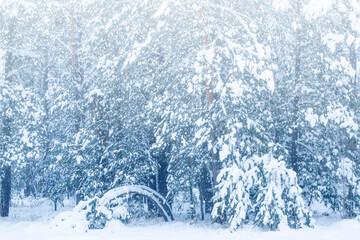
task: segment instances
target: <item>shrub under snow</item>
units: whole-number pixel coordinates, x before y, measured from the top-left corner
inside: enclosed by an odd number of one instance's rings
[[[285,167],[285,162],[274,158],[270,153],[261,157],[256,156],[246,159],[240,163],[235,163],[231,166],[222,170],[217,179],[219,183],[217,187],[217,192],[214,199],[215,203],[212,215],[215,219],[229,223],[232,229],[236,229],[248,221],[253,221],[256,225],[269,230],[276,230],[283,226],[288,226],[292,228],[298,228],[311,225],[311,214],[307,208],[301,195],[301,189],[297,183],[297,178],[295,172]]]
[[[129,213],[126,207],[122,204],[113,209],[108,208],[102,204],[99,203],[100,199],[96,197],[87,201],[80,202],[71,212],[64,212],[60,214],[56,217],[52,223],[55,227],[68,228],[77,228],[81,230],[92,229],[103,229],[109,221],[114,219],[119,220],[122,222],[126,222],[129,217]]]

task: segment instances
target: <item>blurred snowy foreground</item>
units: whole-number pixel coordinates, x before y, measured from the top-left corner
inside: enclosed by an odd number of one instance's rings
[[[88,230],[86,224],[81,215],[76,215],[71,209],[72,203],[68,202],[59,212],[53,212],[51,204],[45,201],[35,205],[31,204],[21,204],[12,207],[12,212],[10,217],[0,219],[0,240],[94,240],[110,240],[115,239],[140,240],[160,240],[164,239],[168,240],[175,239],[187,240],[192,239],[203,239],[210,240],[214,239],[229,240],[233,239],[240,240],[245,240],[249,239],[253,240],[262,239],[270,240],[274,239],[278,240],[317,239],[336,240],[359,239],[360,235],[360,223],[357,219],[349,220],[342,220],[340,216],[321,216],[315,217],[316,223],[313,229],[309,228],[298,230],[284,229],[274,232],[266,232],[251,226],[247,226],[233,233],[225,227],[207,222],[208,223],[173,222],[167,223],[160,220],[158,221],[146,222],[143,220],[136,224],[125,225],[118,221],[109,222],[105,228],[101,230]]]

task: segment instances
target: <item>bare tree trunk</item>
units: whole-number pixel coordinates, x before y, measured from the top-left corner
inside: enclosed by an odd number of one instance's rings
[[[218,160],[218,155],[215,148],[216,140],[216,128],[213,122],[212,113],[210,113],[209,120],[211,122],[210,127],[210,140],[212,147],[210,154],[211,161],[210,163],[211,167],[210,168],[212,172],[212,178],[213,188],[217,184],[216,177],[217,179],[219,161]],[[207,104],[210,112],[215,99],[215,96],[213,90],[213,86],[212,71],[206,59],[204,59],[204,74],[206,89],[206,94]],[[204,32],[203,43],[204,48],[207,48],[209,44],[209,37],[207,31],[206,33],[207,24],[204,20],[206,12],[206,8],[202,7],[199,13],[200,19],[204,21],[203,28]]]
[[[3,176],[1,180],[1,188],[0,209],[0,213],[1,217],[8,217],[9,213],[11,197],[11,165],[4,158],[2,167],[3,171]],[[16,21],[14,18],[9,25],[9,31],[7,35],[7,44],[8,50],[6,54],[5,63],[5,81],[9,83],[13,80],[12,72],[13,70],[13,65],[14,57],[11,49],[13,38],[14,40],[14,34]],[[11,130],[11,120],[6,114],[3,116],[2,123],[3,126],[1,130],[3,135],[4,141],[1,147],[2,152],[4,153],[8,151],[8,146],[6,144],[10,142]]]
[[[5,160],[2,165],[3,175],[3,176],[1,180],[1,191],[0,206],[1,204],[0,213],[1,217],[7,217],[9,216],[9,212],[11,196],[11,165]],[[10,137],[10,125],[11,121],[6,115],[3,119],[3,124],[2,133],[4,137],[5,142],[2,147],[2,151],[6,153],[7,149],[6,142],[8,142]]]
[[[80,108],[81,104],[80,102],[83,96],[82,88],[84,76],[84,74],[79,64],[78,50],[80,43],[80,35],[77,29],[77,22],[75,10],[75,2],[77,1],[72,1],[69,11],[70,17],[70,23],[71,43],[72,65],[72,82],[69,84],[74,84],[74,103],[76,107],[74,114],[73,112],[74,118],[74,126],[73,130],[75,136],[81,129],[84,116]],[[81,190],[81,186],[76,186],[75,192],[76,202],[78,203],[84,199],[84,194]],[[105,166],[107,165],[107,159],[99,159],[98,162]],[[81,155],[82,153],[80,146],[75,146],[77,154]],[[97,131],[99,135],[102,135],[102,131]],[[102,139],[106,142],[107,136]]]
[[[3,162],[2,168],[3,172],[3,176],[1,180],[1,191],[0,206],[1,204],[0,213],[1,217],[7,217],[9,216],[9,212],[11,196],[11,167],[10,163],[6,161],[6,158]],[[10,133],[10,127],[11,121],[6,115],[3,119],[3,124],[2,133],[4,137],[5,142],[2,147],[3,152],[6,152],[7,150],[6,142],[8,142],[11,134]]]
[[[70,28],[71,34],[71,40],[72,62],[72,80],[76,87],[74,91],[75,91],[75,98],[76,104],[79,104],[79,101],[82,97],[82,93],[81,89],[83,82],[83,78],[84,78],[82,69],[80,68],[79,67],[78,50],[79,44],[79,33],[77,33],[76,25],[77,25],[74,8],[74,3],[72,3],[70,10],[71,24]],[[82,114],[77,110],[76,109],[75,116],[76,120],[75,125],[75,133],[79,132],[82,120]]]
[[[201,215],[201,219],[203,222],[205,218],[204,209],[204,197],[203,190],[201,184],[199,184],[199,193],[200,207]]]
[[[57,211],[58,207],[58,200],[59,199],[55,198],[54,203],[54,211]]]
[[[355,40],[351,45],[349,51],[349,58],[350,64],[352,69],[355,73],[351,83],[352,83],[349,107],[354,113],[355,118],[357,118],[359,109],[358,106],[358,100],[357,77],[357,62],[356,45]],[[346,183],[346,180],[344,174],[344,168],[343,171],[343,218],[352,218],[356,216],[354,209],[354,191],[355,191],[354,187],[357,183],[349,182]],[[347,140],[346,145],[349,151],[354,153],[357,150],[358,142],[356,138],[352,138]],[[352,171],[353,175],[355,170],[354,166],[355,164],[353,162]]]
[[[35,198],[36,196],[35,189],[33,183],[34,185],[33,181],[34,179],[32,173],[32,168],[30,163],[28,162],[27,161],[25,168],[25,182],[24,196],[26,197],[30,197],[32,194]]]
[[[290,153],[291,161],[290,165],[297,174],[299,169],[298,163],[299,159],[298,152],[298,145],[299,131],[298,120],[299,104],[300,98],[299,93],[298,86],[301,79],[301,43],[300,30],[298,29],[296,33],[295,52],[295,69],[294,90],[295,88],[293,103],[292,129],[291,144],[291,149]],[[297,0],[297,19],[299,22],[301,11],[302,5],[300,0]]]
[[[190,197],[190,217],[193,221],[196,217],[195,202],[193,192],[193,187],[190,181],[189,191]]]
[[[4,176],[1,183],[1,207],[0,211],[1,217],[7,217],[9,216],[9,212],[11,196],[11,166],[9,165],[4,165],[3,168]]]

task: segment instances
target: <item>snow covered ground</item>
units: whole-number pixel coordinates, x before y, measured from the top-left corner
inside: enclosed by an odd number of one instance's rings
[[[158,222],[144,223],[133,225],[124,225],[119,222],[110,222],[104,230],[86,230],[80,222],[75,228],[68,224],[61,224],[61,218],[56,217],[60,212],[53,212],[50,204],[43,203],[36,206],[16,206],[12,208],[12,213],[10,217],[5,219],[0,219],[0,240],[108,240],[116,239],[139,240],[149,240],[153,239],[160,240],[164,239],[168,240],[177,239],[186,240],[190,239],[199,240],[203,239],[210,240],[220,239],[223,240],[251,240],[265,239],[288,240],[309,240],[313,239],[320,240],[324,239],[329,240],[352,240],[360,239],[360,222],[356,220],[343,220],[338,216],[320,217],[316,217],[316,225],[314,229],[309,229],[293,230],[287,229],[275,232],[265,232],[251,226],[246,226],[242,229],[234,233],[229,230],[218,225],[207,223],[171,222],[172,223]],[[70,209],[69,203],[61,209],[63,216],[71,212],[63,212]],[[78,221],[74,218],[74,222]]]

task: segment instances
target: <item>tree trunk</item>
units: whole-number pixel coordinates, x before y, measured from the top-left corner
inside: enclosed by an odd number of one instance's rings
[[[295,55],[295,74],[294,85],[295,93],[294,91],[293,110],[292,122],[291,151],[290,153],[291,161],[290,165],[297,174],[299,169],[298,163],[299,159],[298,154],[298,141],[299,135],[298,120],[299,104],[300,98],[299,87],[299,83],[301,79],[301,40],[300,31],[298,28],[296,32]],[[300,0],[297,0],[297,7],[298,21],[300,18],[302,6]]]
[[[203,222],[205,218],[204,213],[204,202],[203,191],[201,187],[201,184],[199,184],[199,193],[200,207],[201,215],[201,219]]]
[[[25,168],[25,183],[24,196],[26,197],[30,197],[31,195],[34,197],[36,197],[36,194],[34,184],[34,178],[32,169],[31,164],[30,162],[27,162]],[[26,160],[29,161],[29,160],[30,159]]]
[[[204,210],[204,214],[209,213],[211,213],[213,206],[213,204],[212,199],[214,195],[210,170],[208,168],[205,164],[201,167],[200,171],[199,182],[199,186],[200,198],[202,206],[200,207],[204,207],[203,212]]]
[[[5,165],[4,167],[3,165],[4,176],[1,183],[1,206],[0,213],[1,217],[7,217],[9,216],[9,212],[11,196],[11,166],[9,165]]]
[[[349,56],[351,67],[355,73],[352,82],[352,87],[351,92],[352,90],[352,96],[350,100],[350,110],[351,108],[354,112],[356,114],[358,110],[359,109],[357,104],[358,102],[358,97],[357,70],[357,56],[356,45],[355,40],[351,45],[350,47]]]
[[[216,127],[213,121],[213,114],[214,113],[210,112],[209,116],[210,126],[210,141],[212,148],[210,151],[210,159],[211,157],[210,167],[212,174],[212,184],[214,188],[217,184],[216,177],[217,179],[219,160],[218,155],[216,150],[215,145],[217,141]],[[208,111],[212,111],[211,108],[215,100],[214,90],[213,85],[213,75],[211,67],[204,57],[204,75],[206,90],[206,96]],[[205,20],[206,14],[206,9],[203,5],[199,12],[199,16],[203,23],[203,29],[204,33],[203,40],[203,46],[205,50],[209,45],[209,36],[206,29],[207,28],[207,24]]]
[[[57,197],[54,201],[54,211],[57,211],[57,207],[58,209],[57,204],[58,202]]]
[[[169,174],[168,172],[168,168],[169,162],[168,164],[167,154],[170,150],[169,146],[167,146],[160,154],[158,157],[158,180],[158,192],[164,197],[166,197],[168,193],[167,183],[167,179]]]
[[[3,170],[3,177],[1,180],[1,190],[0,209],[0,213],[1,217],[9,217],[9,212],[11,196],[11,165],[4,159],[2,168]],[[13,72],[13,64],[14,58],[13,54],[11,50],[12,42],[14,38],[15,20],[14,18],[10,23],[9,30],[7,37],[8,50],[5,57],[5,82],[11,83],[13,79],[12,70]],[[4,154],[7,150],[8,152],[8,147],[6,143],[10,143],[11,131],[11,120],[6,114],[3,116],[2,123],[3,125],[1,130],[4,137],[4,142],[2,145],[2,150]]]
[[[8,217],[9,215],[10,204],[11,196],[11,165],[4,159],[2,168],[3,170],[3,176],[1,180],[1,190],[0,209],[0,213],[1,217]],[[11,50],[12,44],[13,38],[14,40],[15,19],[12,19],[9,26],[9,31],[6,36],[7,40],[7,47],[8,49],[5,56],[5,82],[11,83],[14,77],[12,73],[13,69],[14,56]],[[2,118],[2,127],[1,131],[4,138],[1,149],[4,154],[8,149],[7,143],[11,142],[10,141],[11,131],[11,120],[6,114]]]
[[[84,199],[84,195],[78,190],[79,191],[76,191],[75,195],[76,201],[76,205],[81,201],[85,200]]]
[[[190,216],[191,220],[194,220],[196,217],[195,202],[193,194],[193,190],[191,182],[190,183],[189,189],[190,199]]]
[[[297,151],[298,143],[297,145],[298,137],[299,137],[298,134],[299,134],[297,124],[298,106],[299,98],[296,96],[294,100],[293,107],[293,126],[291,140],[291,150],[290,154],[291,160],[291,167],[297,174],[298,172],[298,155]]]
[[[355,73],[351,83],[351,89],[349,107],[354,113],[355,118],[357,118],[359,109],[358,106],[357,71],[357,62],[356,45],[355,40],[351,45],[349,51],[349,59],[352,69]],[[354,207],[355,203],[354,199],[354,195],[356,183],[350,181],[350,182],[346,183],[345,176],[343,176],[343,218],[352,218],[356,216]],[[346,147],[350,152],[355,153],[357,150],[358,142],[357,138],[353,137],[353,138],[346,140]],[[355,169],[353,165],[352,170],[352,174],[356,174],[354,172]],[[356,123],[359,119],[355,119]]]

